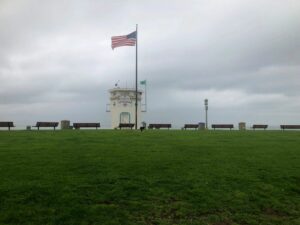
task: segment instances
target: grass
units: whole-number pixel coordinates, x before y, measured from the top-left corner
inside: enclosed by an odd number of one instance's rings
[[[248,132],[230,131],[147,131],[143,133],[132,131],[85,130],[87,131],[28,131],[0,132],[0,224],[75,224],[126,224],[205,224],[218,225],[241,224],[282,224],[287,225],[300,224],[300,132],[262,131]]]

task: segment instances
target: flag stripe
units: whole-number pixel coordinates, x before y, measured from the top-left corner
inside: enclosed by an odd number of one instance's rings
[[[117,47],[126,46],[135,46],[136,42],[136,32],[137,31],[133,32],[127,35],[118,36],[114,36],[111,38],[112,42],[111,46],[112,48],[113,49]]]
[[[122,40],[118,41],[112,41],[112,44],[124,43],[128,42],[133,43],[135,43],[135,40]]]
[[[112,43],[113,45],[126,44],[126,43],[135,44],[135,41],[125,40],[124,41],[114,42]]]

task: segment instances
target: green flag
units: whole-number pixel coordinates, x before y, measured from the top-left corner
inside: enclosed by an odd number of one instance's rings
[[[140,81],[141,86],[142,85],[146,85],[146,80],[142,80],[144,81]]]

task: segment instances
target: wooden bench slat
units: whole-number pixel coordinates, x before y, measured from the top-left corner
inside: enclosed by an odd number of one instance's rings
[[[185,124],[184,127],[184,129],[192,128],[196,129],[199,128],[199,124]]]
[[[230,128],[230,130],[235,127],[234,126],[233,124],[212,124],[212,128],[216,129],[217,128]]]
[[[82,127],[90,128],[91,127],[95,127],[97,130],[100,126],[100,123],[73,123],[73,127],[76,129],[80,129]]]
[[[35,126],[32,127],[37,127],[39,131],[40,126],[41,127],[53,127],[55,131],[56,126],[57,127],[59,123],[60,122],[37,122]]]
[[[253,130],[258,129],[267,129],[268,127],[268,125],[264,124],[253,124],[252,127]]]
[[[124,128],[131,128],[131,129],[136,125],[132,123],[119,123],[119,127],[118,125],[119,129]]]
[[[156,128],[154,129],[166,128],[170,129],[171,128],[171,124],[149,124],[148,129],[151,129]]]
[[[282,130],[287,129],[300,129],[300,125],[280,125],[280,127]]]
[[[11,127],[15,127],[13,123],[14,122],[8,121],[1,121],[0,123],[0,127],[7,127],[8,129],[9,131]]]

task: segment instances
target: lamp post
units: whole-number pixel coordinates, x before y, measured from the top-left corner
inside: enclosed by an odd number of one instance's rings
[[[208,109],[208,99],[205,99],[204,102],[206,114],[206,119],[205,128],[208,129],[208,119],[207,115]]]

